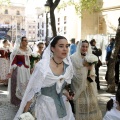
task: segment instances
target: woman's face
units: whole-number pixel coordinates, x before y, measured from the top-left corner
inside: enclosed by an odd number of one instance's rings
[[[38,47],[39,51],[41,51],[42,52],[44,48],[44,44],[39,44]]]
[[[52,52],[53,50],[53,55],[56,57],[63,59],[67,56],[68,52],[68,46],[69,48],[68,41],[65,39],[60,39],[59,41],[58,39],[57,45],[56,43],[55,47],[51,47]]]
[[[86,53],[88,51],[88,47],[89,47],[88,43],[84,42],[83,42],[80,50],[82,54],[83,52],[83,54]]]
[[[8,45],[8,41],[7,40],[4,44],[4,45]]]
[[[21,40],[21,45],[25,47],[28,45],[28,41],[27,38],[23,38],[22,42]]]
[[[94,40],[93,45],[94,46],[96,46],[96,42]]]

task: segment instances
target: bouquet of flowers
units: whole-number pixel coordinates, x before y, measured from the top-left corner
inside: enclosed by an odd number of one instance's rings
[[[31,57],[30,58],[30,64],[32,69],[34,65],[34,63],[35,59],[36,61],[40,60],[40,55],[37,53],[32,53]]]
[[[28,112],[21,114],[19,118],[19,120],[35,120],[35,118]]]
[[[88,66],[92,66],[92,65],[97,63],[98,61],[98,57],[93,54],[88,54],[90,55],[86,55],[84,61],[85,59],[85,63],[84,64]],[[93,81],[90,77],[90,70],[88,70],[88,75],[87,79],[89,82],[93,82]]]

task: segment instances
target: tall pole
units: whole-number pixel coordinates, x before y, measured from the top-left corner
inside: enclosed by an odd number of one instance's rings
[[[46,12],[46,35],[45,39],[47,42],[48,38],[48,12]]]
[[[17,19],[15,23],[16,23],[16,41],[17,39]]]
[[[11,27],[10,25],[11,29],[11,42],[13,39],[12,40],[13,31],[12,20],[12,14],[11,16]]]

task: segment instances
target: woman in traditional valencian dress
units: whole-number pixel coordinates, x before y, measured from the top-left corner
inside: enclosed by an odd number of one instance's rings
[[[87,40],[83,40],[85,41],[80,41],[77,47],[77,51],[71,57],[71,58],[73,65],[74,72],[74,76],[72,80],[72,83],[73,89],[75,93],[74,100],[75,110],[75,114],[76,120],[102,120],[102,115],[98,105],[97,96],[97,88],[95,82],[95,70],[93,64],[91,67],[86,64],[84,64],[84,60],[85,56],[91,54],[92,52],[91,47],[88,42]],[[90,70],[90,78],[92,78],[93,82],[91,82],[87,80],[88,74],[88,70]]]
[[[71,79],[73,75],[73,70],[71,61],[68,55],[68,43],[65,37],[61,36],[55,36],[43,53],[42,59],[37,63],[34,70],[29,82],[25,93],[23,98],[19,109],[16,116],[15,116],[14,120],[18,120],[20,115],[24,112],[27,112],[29,108],[31,102],[30,102],[36,93],[40,93],[39,94],[36,100],[35,113],[36,119],[39,120],[75,120],[72,112],[70,104],[68,100],[68,99],[72,98],[68,95],[70,94],[66,91],[63,92],[63,88],[64,89],[66,84],[70,84],[71,83]]]
[[[3,41],[3,45],[4,46],[0,47],[0,83],[4,83],[6,86],[8,84],[8,80],[7,77],[6,77],[9,71],[10,64],[9,57],[10,52],[9,49],[10,44],[9,44],[7,40],[5,40]]]
[[[28,45],[28,41],[26,37],[22,37],[21,39],[18,39],[15,43],[14,49],[10,57],[11,66],[10,69],[10,73],[8,75],[9,78],[11,78],[9,86],[9,92],[10,92],[9,94],[11,103],[17,106],[19,106],[19,105],[21,101],[27,86],[30,76],[30,63],[31,49],[26,45]]]

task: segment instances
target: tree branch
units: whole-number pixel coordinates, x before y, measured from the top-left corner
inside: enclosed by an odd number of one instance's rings
[[[46,1],[50,4],[49,5],[51,9],[53,5],[53,0],[48,0]]]
[[[60,1],[61,0],[55,0],[53,7],[54,10],[58,5]]]

